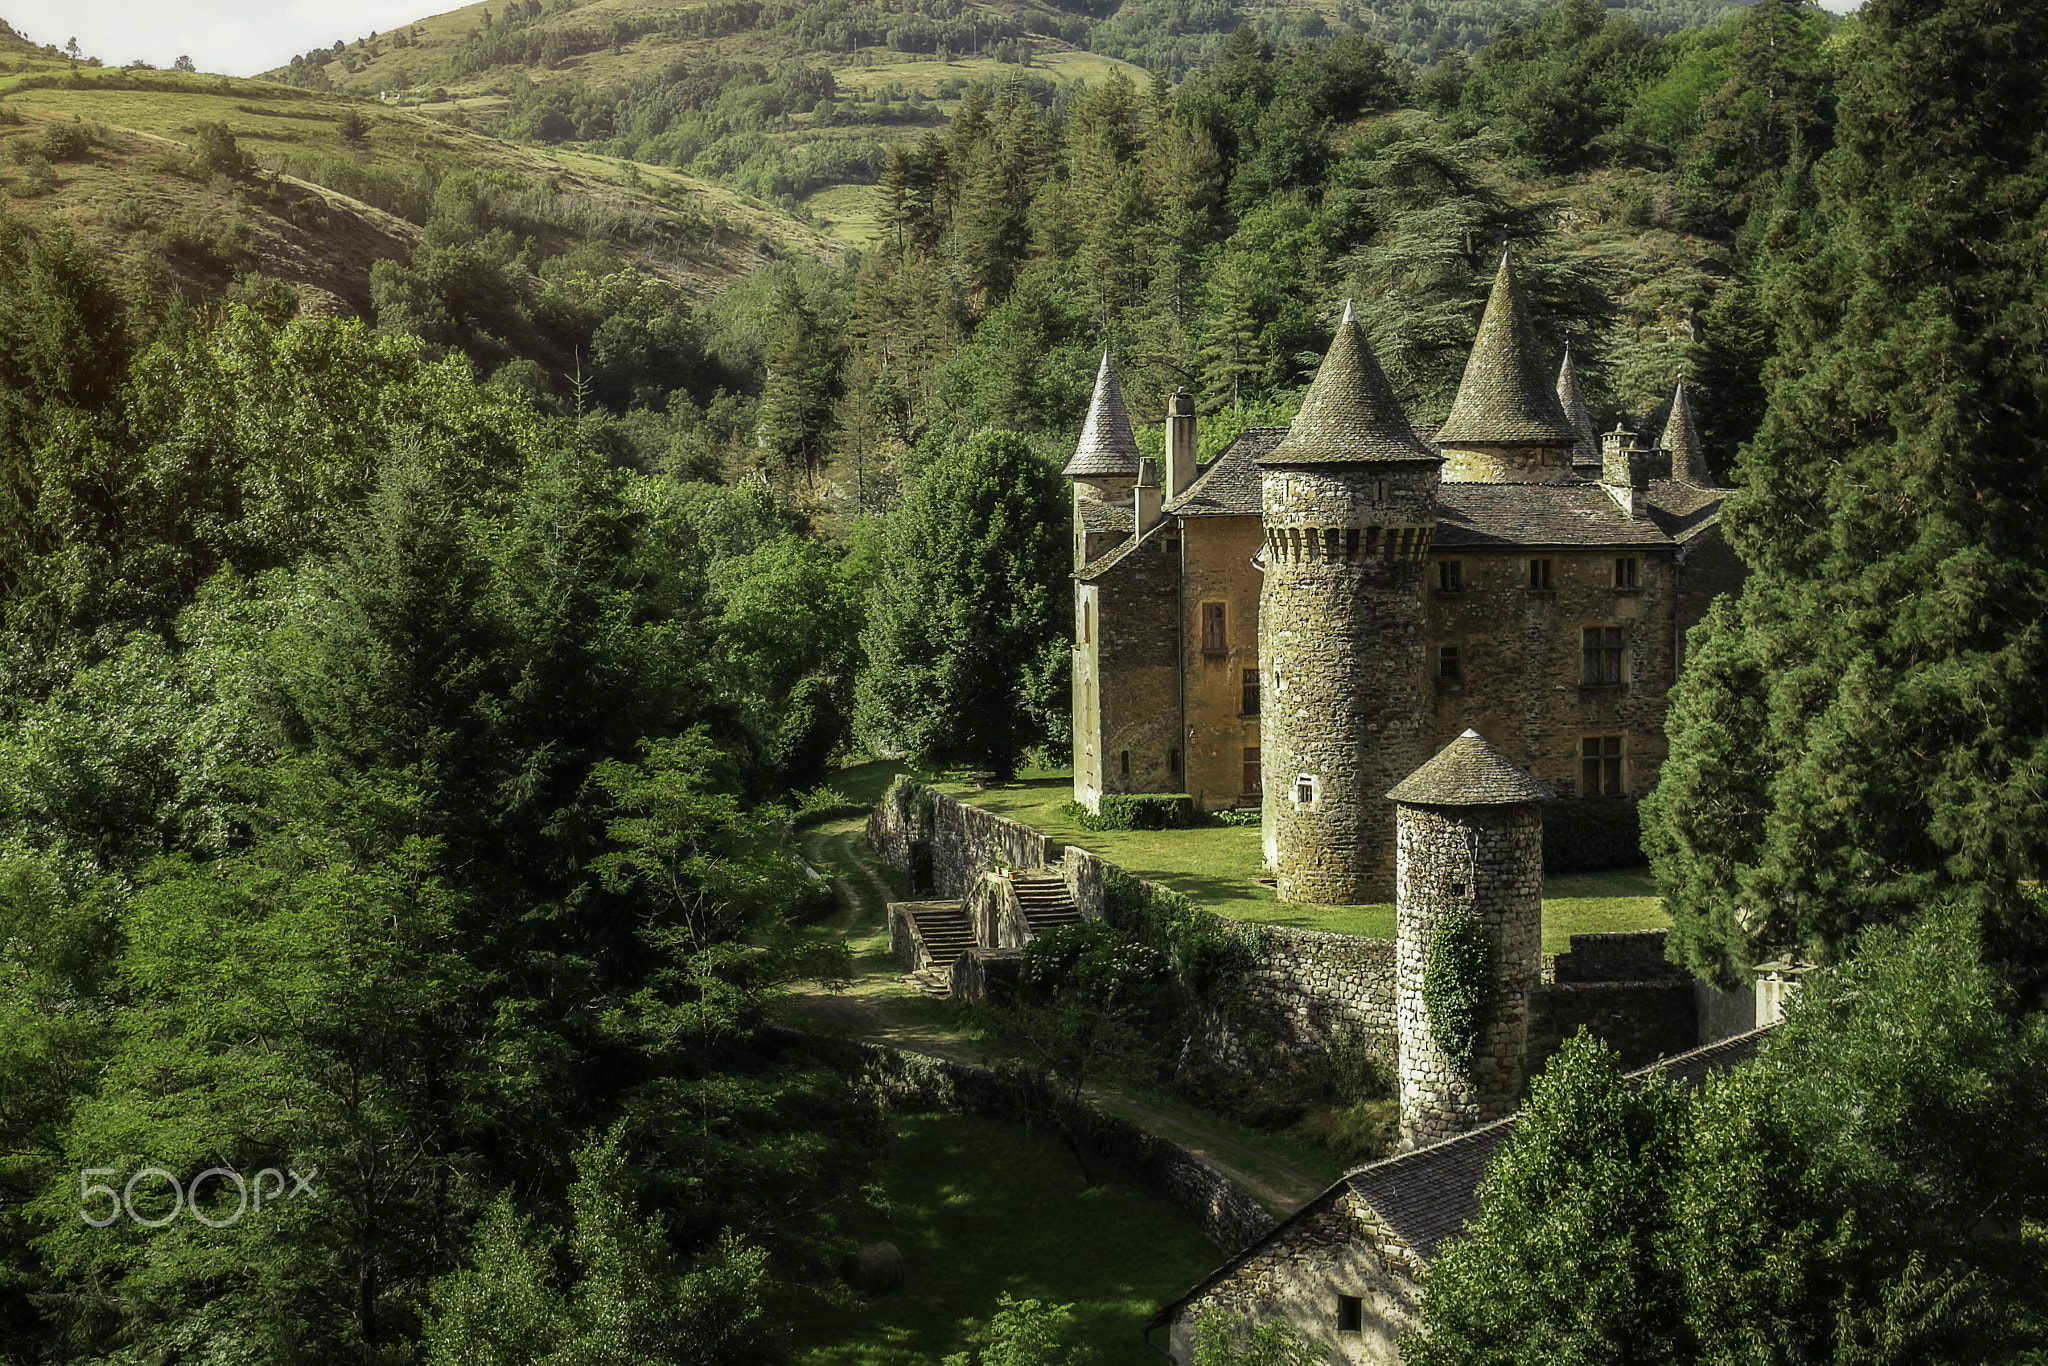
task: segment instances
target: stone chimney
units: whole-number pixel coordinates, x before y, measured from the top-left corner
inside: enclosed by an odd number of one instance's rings
[[[1165,449],[1167,477],[1164,497],[1170,502],[1180,497],[1193,482],[1197,471],[1196,426],[1195,406],[1192,397],[1181,388],[1168,398]]]
[[[1649,485],[1650,452],[1644,447],[1639,436],[1618,424],[1615,430],[1604,435],[1602,442],[1602,485],[1620,506],[1632,516],[1645,516],[1645,498]]]
[[[1156,462],[1150,458],[1142,458],[1139,463],[1139,472],[1135,490],[1136,519],[1135,536],[1140,539],[1162,520],[1163,491],[1158,479]]]

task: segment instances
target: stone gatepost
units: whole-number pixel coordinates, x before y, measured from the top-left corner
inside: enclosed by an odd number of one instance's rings
[[[1474,731],[1469,729],[1387,795],[1397,810],[1397,942],[1396,1005],[1402,1148],[1426,1146],[1514,1113],[1525,1085],[1529,992],[1539,979],[1541,961],[1542,805],[1552,794]],[[1490,949],[1492,1006],[1469,1023],[1477,1037],[1464,1064],[1444,1051],[1423,990],[1441,932],[1455,932]]]

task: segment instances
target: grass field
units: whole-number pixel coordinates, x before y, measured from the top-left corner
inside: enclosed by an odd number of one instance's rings
[[[1051,1137],[998,1122],[963,1116],[900,1116],[884,1177],[893,1217],[867,1231],[867,1237],[892,1240],[904,1255],[905,1285],[848,1309],[821,1308],[797,1324],[797,1361],[806,1366],[926,1366],[965,1346],[965,1321],[987,1319],[1000,1293],[1075,1305],[1074,1343],[1092,1346],[1098,1366],[1147,1366],[1158,1359],[1139,1337],[1142,1324],[1158,1307],[1215,1267],[1221,1253],[1193,1223],[1163,1200],[1113,1175],[1084,1188],[1073,1160]]]

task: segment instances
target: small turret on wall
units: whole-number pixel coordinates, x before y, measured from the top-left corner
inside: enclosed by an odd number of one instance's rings
[[[1474,731],[1469,729],[1387,795],[1397,809],[1397,1024],[1402,1148],[1425,1146],[1512,1114],[1518,1105],[1526,1078],[1529,996],[1541,966],[1542,803],[1553,795]]]

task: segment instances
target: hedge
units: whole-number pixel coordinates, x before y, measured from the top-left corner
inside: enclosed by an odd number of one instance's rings
[[[1596,798],[1544,803],[1543,814],[1544,869],[1546,873],[1570,873],[1639,866],[1647,862],[1641,846],[1638,806],[1634,801]]]
[[[1099,800],[1096,830],[1156,830],[1189,828],[1194,822],[1194,808],[1191,794],[1103,794]]]

